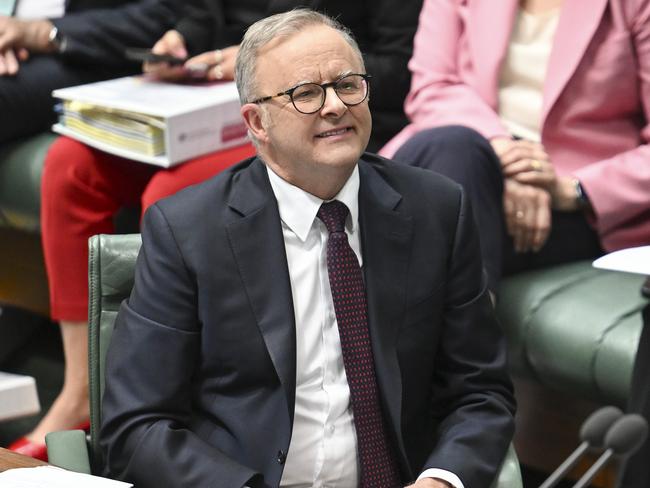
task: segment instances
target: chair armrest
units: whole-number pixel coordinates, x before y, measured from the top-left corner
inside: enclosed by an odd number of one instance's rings
[[[91,475],[91,471],[86,434],[83,430],[67,430],[63,431],[52,432],[46,435],[46,442],[48,454],[48,462],[53,465],[72,471]]]
[[[519,462],[516,453],[512,444],[511,444],[504,460],[502,464],[498,475],[491,488],[522,488],[523,486]]]

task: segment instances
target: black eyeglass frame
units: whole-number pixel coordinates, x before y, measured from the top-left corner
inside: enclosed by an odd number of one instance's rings
[[[322,109],[325,103],[327,92],[327,88],[333,87],[337,96],[347,107],[359,105],[364,102],[368,97],[370,90],[370,80],[373,77],[369,74],[354,73],[350,73],[341,77],[334,81],[322,84],[310,82],[301,83],[282,92],[272,95],[259,98],[248,103],[259,104],[281,96],[289,96],[292,104],[298,112],[307,115],[315,113]],[[346,78],[351,76],[358,76],[362,77],[366,84],[366,93],[362,100],[356,103],[350,104],[342,100],[336,91],[336,85]],[[297,107],[292,94],[299,88],[306,85],[315,85],[320,87],[323,93],[321,105],[315,110],[308,112],[304,112]]]

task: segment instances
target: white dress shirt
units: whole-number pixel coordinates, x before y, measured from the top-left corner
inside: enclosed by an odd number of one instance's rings
[[[293,429],[280,486],[294,488],[357,487],[359,478],[357,441],[350,401],[350,393],[344,368],[339,334],[328,277],[326,256],[328,232],[325,226],[316,216],[323,200],[283,180],[267,167],[270,183],[278,204],[282,227],[293,299],[296,328],[296,390]],[[357,166],[335,199],[345,204],[350,212],[346,220],[345,229],[350,245],[362,267],[358,213],[359,170]],[[429,469],[419,477],[434,477],[446,480],[457,488],[464,488],[457,476],[445,470]]]

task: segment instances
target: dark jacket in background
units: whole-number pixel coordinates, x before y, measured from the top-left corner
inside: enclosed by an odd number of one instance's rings
[[[370,105],[373,118],[373,129],[368,151],[377,151],[395,134],[408,123],[403,111],[403,103],[410,87],[410,73],[407,67],[412,51],[413,38],[422,4],[421,0],[302,0],[195,0],[186,6],[186,14],[176,28],[184,37],[191,53],[195,54],[240,43],[246,27],[266,16],[300,7],[308,7],[336,18],[352,31],[364,56],[367,72],[372,75]]]
[[[81,61],[87,64],[125,66],[124,51],[126,47],[144,47],[149,48],[170,28],[174,25],[182,11],[182,2],[178,0],[67,0],[64,17],[51,20],[67,39],[66,50],[60,57],[67,61]],[[134,65],[140,68],[139,62]]]

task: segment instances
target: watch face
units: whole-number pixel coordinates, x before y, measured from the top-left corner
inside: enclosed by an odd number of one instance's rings
[[[48,36],[48,43],[54,48],[57,53],[63,52],[65,45],[65,40],[60,32],[56,26],[53,26]]]

